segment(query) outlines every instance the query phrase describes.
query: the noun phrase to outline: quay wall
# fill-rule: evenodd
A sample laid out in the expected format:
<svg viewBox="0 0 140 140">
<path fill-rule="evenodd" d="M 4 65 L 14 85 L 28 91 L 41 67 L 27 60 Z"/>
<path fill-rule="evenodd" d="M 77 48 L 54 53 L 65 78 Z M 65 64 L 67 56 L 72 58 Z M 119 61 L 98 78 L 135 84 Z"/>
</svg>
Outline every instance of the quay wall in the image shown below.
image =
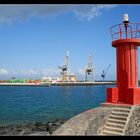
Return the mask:
<svg viewBox="0 0 140 140">
<path fill-rule="evenodd" d="M 55 83 L 48 82 L 44 83 L 0 83 L 0 86 L 85 86 L 100 85 L 114 85 L 117 83 L 115 82 L 57 82 Z"/>
</svg>

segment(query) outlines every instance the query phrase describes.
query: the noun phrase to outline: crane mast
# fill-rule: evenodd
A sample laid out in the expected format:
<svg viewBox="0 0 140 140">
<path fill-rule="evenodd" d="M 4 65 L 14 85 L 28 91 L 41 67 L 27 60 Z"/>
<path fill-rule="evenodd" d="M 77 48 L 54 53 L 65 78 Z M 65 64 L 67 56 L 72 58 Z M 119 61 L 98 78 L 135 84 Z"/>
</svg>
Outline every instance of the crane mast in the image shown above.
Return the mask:
<svg viewBox="0 0 140 140">
<path fill-rule="evenodd" d="M 67 65 L 68 67 L 69 61 L 69 50 L 67 50 L 66 56 L 66 60 L 65 65 Z"/>
</svg>

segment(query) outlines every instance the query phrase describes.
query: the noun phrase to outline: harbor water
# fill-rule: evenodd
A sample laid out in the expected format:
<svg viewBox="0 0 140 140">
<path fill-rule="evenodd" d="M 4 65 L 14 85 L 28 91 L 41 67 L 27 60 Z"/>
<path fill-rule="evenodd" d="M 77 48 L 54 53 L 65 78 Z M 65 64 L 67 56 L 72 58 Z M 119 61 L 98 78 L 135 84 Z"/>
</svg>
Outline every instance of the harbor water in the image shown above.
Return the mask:
<svg viewBox="0 0 140 140">
<path fill-rule="evenodd" d="M 0 86 L 0 125 L 15 124 L 23 123 L 29 121 L 29 122 L 33 122 L 37 121 L 42 122 L 52 121 L 56 119 L 64 119 L 66 120 L 72 117 L 89 109 L 91 109 L 97 107 L 102 103 L 106 101 L 106 89 L 109 87 L 113 87 L 116 85 L 99 85 L 97 86 L 52 86 L 48 87 L 32 86 Z"/>
</svg>

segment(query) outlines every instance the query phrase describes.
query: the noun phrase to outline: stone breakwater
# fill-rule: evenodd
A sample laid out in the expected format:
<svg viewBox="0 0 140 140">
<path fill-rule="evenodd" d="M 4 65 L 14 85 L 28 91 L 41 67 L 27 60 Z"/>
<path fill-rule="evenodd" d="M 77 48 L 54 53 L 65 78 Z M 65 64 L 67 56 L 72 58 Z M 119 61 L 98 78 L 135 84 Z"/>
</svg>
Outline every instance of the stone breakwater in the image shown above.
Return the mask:
<svg viewBox="0 0 140 140">
<path fill-rule="evenodd" d="M 48 136 L 52 134 L 55 130 L 63 124 L 66 120 L 62 119 L 63 120 L 57 119 L 53 121 L 49 121 L 45 123 L 41 122 L 28 122 L 24 124 L 12 125 L 0 126 L 0 136 L 29 136 L 40 135 L 44 136 L 42 135 Z"/>
<path fill-rule="evenodd" d="M 115 107 L 111 106 L 101 106 L 103 107 L 98 107 L 94 109 L 89 110 L 79 114 L 76 116 L 72 118 L 63 124 L 56 130 L 54 131 L 52 135 L 99 135 L 103 127 L 106 123 L 110 113 L 111 113 L 111 110 Z M 126 127 L 124 130 L 124 135 L 130 135 L 128 136 L 135 135 L 140 135 L 140 105 L 136 105 L 138 106 L 133 106 L 133 109 L 131 117 L 129 119 L 127 125 L 126 123 Z M 116 127 L 118 126 L 113 126 Z"/>
<path fill-rule="evenodd" d="M 63 124 L 58 129 L 54 131 L 52 135 L 98 135 L 99 132 L 101 127 L 105 124 L 107 117 L 109 114 L 111 110 L 111 108 L 109 107 L 97 107 L 97 108 L 85 111 L 86 112 L 81 113 L 74 117 L 69 120 Z"/>
<path fill-rule="evenodd" d="M 133 112 L 131 117 L 130 118 L 128 125 L 125 131 L 125 134 L 128 135 L 139 135 L 140 137 L 140 105 L 138 106 L 136 106 Z"/>
</svg>

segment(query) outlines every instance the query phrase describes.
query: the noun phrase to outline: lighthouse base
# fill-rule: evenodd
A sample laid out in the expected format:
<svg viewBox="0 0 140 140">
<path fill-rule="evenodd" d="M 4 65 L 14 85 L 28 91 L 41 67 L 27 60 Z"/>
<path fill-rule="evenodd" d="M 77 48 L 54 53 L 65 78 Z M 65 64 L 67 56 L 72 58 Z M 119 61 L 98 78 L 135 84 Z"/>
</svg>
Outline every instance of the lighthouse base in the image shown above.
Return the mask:
<svg viewBox="0 0 140 140">
<path fill-rule="evenodd" d="M 130 88 L 126 89 L 125 94 L 125 99 L 120 99 L 119 96 L 121 93 L 117 92 L 119 91 L 117 87 L 113 88 L 108 88 L 107 91 L 107 102 L 112 103 L 120 104 L 118 103 L 120 103 L 132 105 L 136 105 L 140 104 L 140 88 Z"/>
</svg>

